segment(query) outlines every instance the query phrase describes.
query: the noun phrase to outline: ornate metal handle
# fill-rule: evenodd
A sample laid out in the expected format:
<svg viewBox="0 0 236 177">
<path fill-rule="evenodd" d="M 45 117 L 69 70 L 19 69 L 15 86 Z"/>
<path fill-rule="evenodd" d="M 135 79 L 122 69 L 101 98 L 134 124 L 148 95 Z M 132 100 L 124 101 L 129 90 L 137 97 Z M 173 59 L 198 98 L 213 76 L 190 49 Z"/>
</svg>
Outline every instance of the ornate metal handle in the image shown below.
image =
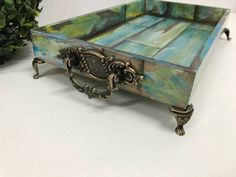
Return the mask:
<svg viewBox="0 0 236 177">
<path fill-rule="evenodd" d="M 133 68 L 131 68 L 130 64 L 127 62 L 114 61 L 112 57 L 106 57 L 102 54 L 97 51 L 93 50 L 88 50 L 84 51 L 81 47 L 77 48 L 72 47 L 60 50 L 60 54 L 58 57 L 63 59 L 66 66 L 68 76 L 74 87 L 80 92 L 87 94 L 90 99 L 93 98 L 105 99 L 112 95 L 115 92 L 119 90 L 117 85 L 128 85 L 126 84 L 138 85 L 140 81 L 141 81 L 143 77 L 137 74 Z M 72 69 L 76 69 L 89 75 L 98 80 L 102 80 L 108 82 L 107 89 L 104 91 L 99 90 L 92 86 L 86 85 L 88 84 L 83 84 L 75 78 Z"/>
</svg>

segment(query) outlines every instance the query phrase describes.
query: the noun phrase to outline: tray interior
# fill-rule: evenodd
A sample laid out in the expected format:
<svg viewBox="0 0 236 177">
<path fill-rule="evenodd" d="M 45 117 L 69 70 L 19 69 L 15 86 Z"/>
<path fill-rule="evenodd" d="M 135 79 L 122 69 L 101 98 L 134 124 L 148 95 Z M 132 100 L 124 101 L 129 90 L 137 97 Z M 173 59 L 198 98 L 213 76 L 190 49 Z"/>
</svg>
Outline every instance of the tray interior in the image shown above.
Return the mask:
<svg viewBox="0 0 236 177">
<path fill-rule="evenodd" d="M 99 34 L 93 37 L 88 40 L 90 42 L 109 47 L 117 49 L 123 51 L 148 57 L 152 58 L 155 60 L 160 60 L 187 67 L 189 67 L 195 58 L 203 47 L 206 40 L 207 40 L 214 28 L 212 25 L 203 24 L 194 22 L 180 20 L 180 19 L 169 18 L 159 17 L 151 15 L 143 15 L 145 16 L 138 17 L 123 24 Z"/>
</svg>

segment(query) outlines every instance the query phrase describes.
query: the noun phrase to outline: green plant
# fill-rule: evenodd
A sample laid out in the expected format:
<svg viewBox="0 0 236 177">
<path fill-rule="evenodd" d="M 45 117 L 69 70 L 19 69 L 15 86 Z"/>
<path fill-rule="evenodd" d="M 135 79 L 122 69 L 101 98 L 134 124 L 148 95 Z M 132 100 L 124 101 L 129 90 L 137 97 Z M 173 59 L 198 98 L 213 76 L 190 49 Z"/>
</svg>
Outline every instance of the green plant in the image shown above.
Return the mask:
<svg viewBox="0 0 236 177">
<path fill-rule="evenodd" d="M 41 9 L 39 9 L 39 3 L 43 0 L 0 0 L 0 64 L 2 64 L 14 54 L 16 50 L 17 49 L 25 45 L 26 45 L 25 41 L 30 39 L 30 29 L 31 29 L 37 26 L 37 22 L 35 18 L 41 11 Z"/>
</svg>

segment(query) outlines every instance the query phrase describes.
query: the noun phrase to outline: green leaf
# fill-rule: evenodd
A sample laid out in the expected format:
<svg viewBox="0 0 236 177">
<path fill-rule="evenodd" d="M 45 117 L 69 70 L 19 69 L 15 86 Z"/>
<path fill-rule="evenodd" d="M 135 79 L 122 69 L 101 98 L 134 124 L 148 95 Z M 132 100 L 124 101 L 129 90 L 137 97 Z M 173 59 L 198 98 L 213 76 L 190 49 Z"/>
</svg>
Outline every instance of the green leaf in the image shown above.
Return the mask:
<svg viewBox="0 0 236 177">
<path fill-rule="evenodd" d="M 18 49 L 22 47 L 21 46 L 15 45 L 11 45 L 10 47 L 14 49 Z"/>
<path fill-rule="evenodd" d="M 34 16 L 38 16 L 40 12 L 37 10 L 33 10 L 33 14 Z"/>
<path fill-rule="evenodd" d="M 17 16 L 17 13 L 12 13 L 8 15 L 8 19 L 12 20 L 13 19 Z"/>
<path fill-rule="evenodd" d="M 12 11 L 10 10 L 14 8 L 14 5 L 8 4 L 7 3 L 2 6 L 2 11 L 7 14 L 10 12 L 8 11 Z"/>
<path fill-rule="evenodd" d="M 9 38 L 9 40 L 17 40 L 17 35 L 16 34 L 12 34 Z"/>
<path fill-rule="evenodd" d="M 14 4 L 14 0 L 5 0 L 4 2 L 7 4 L 12 5 Z"/>
<path fill-rule="evenodd" d="M 1 34 L 0 35 L 0 42 L 6 40 L 6 39 L 5 35 Z"/>
<path fill-rule="evenodd" d="M 30 7 L 31 3 L 31 0 L 25 0 L 25 1 Z"/>
<path fill-rule="evenodd" d="M 25 17 L 23 17 L 20 21 L 20 25 L 23 25 L 25 21 Z"/>
<path fill-rule="evenodd" d="M 28 27 L 33 27 L 35 25 L 31 22 L 27 22 L 29 23 L 25 23 L 21 26 Z"/>
<path fill-rule="evenodd" d="M 6 20 L 5 16 L 1 11 L 0 14 L 0 29 L 4 28 L 6 25 Z"/>
<path fill-rule="evenodd" d="M 1 51 L 3 54 L 8 55 L 13 52 L 13 49 L 10 47 L 5 47 L 7 48 L 3 48 Z"/>
</svg>

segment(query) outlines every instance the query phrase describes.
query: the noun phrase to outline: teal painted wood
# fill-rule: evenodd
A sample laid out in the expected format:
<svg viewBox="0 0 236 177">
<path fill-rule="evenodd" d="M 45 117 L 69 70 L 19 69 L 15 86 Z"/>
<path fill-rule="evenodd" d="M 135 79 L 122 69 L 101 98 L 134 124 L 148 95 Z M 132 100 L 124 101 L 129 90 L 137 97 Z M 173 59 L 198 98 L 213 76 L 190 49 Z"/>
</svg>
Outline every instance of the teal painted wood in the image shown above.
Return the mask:
<svg viewBox="0 0 236 177">
<path fill-rule="evenodd" d="M 111 48 L 103 48 L 100 46 L 93 44 L 87 42 L 82 40 L 76 39 L 61 38 L 59 35 L 56 35 L 48 34 L 36 31 L 32 31 L 33 45 L 33 46 L 35 57 L 41 58 L 43 60 L 49 63 L 55 64 L 61 67 L 61 68 L 65 68 L 65 64 L 63 63 L 62 59 L 58 58 L 59 53 L 60 55 L 60 50 L 65 48 L 72 47 L 82 47 L 85 49 L 91 49 L 99 51 L 103 50 L 104 55 L 109 56 L 113 56 L 115 60 L 119 59 L 119 61 L 128 61 L 137 72 L 141 73 L 141 72 L 143 68 L 140 67 L 143 62 L 143 59 L 147 59 L 148 58 L 136 56 L 124 54 L 123 52 L 116 52 L 118 51 Z"/>
<path fill-rule="evenodd" d="M 136 35 L 129 39 L 131 41 L 142 44 L 160 49 L 164 47 L 171 41 L 183 32 L 190 24 L 190 23 L 168 18 L 165 19 L 152 27 L 151 27 Z"/>
<path fill-rule="evenodd" d="M 103 51 L 105 56 L 111 56 L 116 60 L 130 62 L 137 72 L 144 75 L 144 79 L 140 88 L 138 87 L 127 89 L 130 91 L 166 104 L 175 106 L 185 108 L 188 104 L 195 76 L 201 63 L 214 41 L 221 31 L 228 15 L 229 11 L 224 9 L 217 10 L 216 14 L 208 15 L 215 11 L 215 8 L 210 9 L 210 7 L 199 9 L 199 6 L 187 5 L 168 2 L 161 2 L 154 0 L 146 0 L 146 4 L 140 1 L 111 8 L 79 17 L 74 18 L 61 22 L 32 30 L 34 48 L 35 56 L 64 68 L 64 62 L 57 57 L 60 49 L 67 47 L 82 47 L 86 49 L 91 49 L 99 51 Z M 100 37 L 101 39 L 105 36 L 109 39 L 103 43 L 90 42 L 84 41 L 91 38 L 95 39 Z M 211 26 L 206 24 L 209 20 L 209 15 L 212 21 L 216 21 Z M 166 19 L 154 15 L 164 15 Z M 224 14 L 222 17 L 219 15 L 221 10 Z M 109 32 L 114 32 L 113 35 L 109 36 Z M 196 19 L 193 18 L 193 10 L 195 15 Z M 198 20 L 197 24 L 194 20 Z M 204 11 L 209 9 L 209 12 Z"/>
<path fill-rule="evenodd" d="M 157 100 L 161 100 L 162 103 L 167 103 L 165 104 L 173 105 L 184 108 L 188 105 L 191 92 L 195 76 L 195 74 L 190 72 L 184 71 L 184 70 L 168 66 L 164 64 L 153 62 L 145 61 L 144 68 L 144 80 L 143 80 L 141 89 L 143 94 L 146 95 L 152 99 Z"/>
<path fill-rule="evenodd" d="M 196 19 L 197 21 L 202 22 L 210 23 L 215 24 L 218 22 L 223 15 L 225 11 L 225 9 L 219 8 L 215 8 L 202 6 L 198 6 L 197 8 Z"/>
<path fill-rule="evenodd" d="M 195 7 L 197 6 L 193 5 L 183 4 L 175 3 L 170 3 L 169 8 L 169 14 L 171 17 L 180 18 L 191 20 L 194 20 L 195 11 Z"/>
<path fill-rule="evenodd" d="M 199 57 L 200 61 L 203 61 L 208 52 L 210 48 L 213 44 L 218 35 L 222 33 L 223 27 L 230 12 L 230 10 L 227 10 L 223 15 L 222 17 L 216 26 L 211 34 L 207 40 L 204 44 L 204 46 L 201 52 L 200 51 L 200 55 Z M 199 70 L 200 64 L 194 67 L 195 71 L 193 72 L 197 72 L 198 68 Z"/>
<path fill-rule="evenodd" d="M 101 45 L 111 47 L 123 41 L 127 38 L 145 29 L 145 27 L 143 27 L 131 24 L 127 23 L 129 24 L 125 24 L 113 30 L 106 32 L 103 34 L 89 40 L 89 42 L 95 43 Z"/>
<path fill-rule="evenodd" d="M 145 1 L 143 0 L 137 0 L 135 1 L 130 3 L 126 5 L 126 20 L 129 20 L 139 16 L 144 15 L 145 11 Z"/>
<path fill-rule="evenodd" d="M 146 27 L 149 27 L 157 23 L 162 20 L 163 20 L 163 18 L 155 16 L 149 15 L 143 15 L 145 16 L 138 17 L 133 20 L 127 22 L 135 25 Z"/>
<path fill-rule="evenodd" d="M 174 40 L 154 57 L 154 59 L 158 61 L 159 60 L 166 61 L 180 66 L 189 67 L 191 66 L 195 58 L 198 57 L 203 47 L 205 42 L 208 38 L 210 35 L 212 31 L 210 30 L 205 30 L 205 28 L 197 28 L 199 25 L 198 26 L 194 25 L 192 25 L 187 29 L 178 37 Z"/>
<path fill-rule="evenodd" d="M 92 42 L 97 44 L 106 46 L 111 47 L 120 43 L 130 37 L 144 30 L 148 27 L 159 22 L 159 21 L 163 20 L 163 18 L 150 16 L 142 16 L 128 22 L 113 30 L 108 31 L 104 33 L 94 37 L 91 39 L 89 39 L 89 42 Z"/>
<path fill-rule="evenodd" d="M 157 0 L 146 0 L 146 6 L 147 12 L 155 15 L 162 16 L 166 15 L 167 14 L 168 6 L 167 7 L 167 2 L 165 2 Z"/>
<path fill-rule="evenodd" d="M 51 25 L 47 25 L 37 30 L 48 33 L 56 34 L 64 36 L 68 38 L 82 38 L 90 36 L 109 28 L 124 22 L 125 18 L 125 7 L 126 6 L 122 5 L 103 11 L 101 11 L 78 17 L 73 18 L 62 22 Z"/>
<path fill-rule="evenodd" d="M 114 47 L 116 49 L 127 52 L 133 53 L 139 55 L 145 56 L 147 57 L 151 57 L 155 55 L 159 50 L 160 49 L 156 48 L 145 45 L 125 40 L 127 41 L 125 41 Z"/>
</svg>

